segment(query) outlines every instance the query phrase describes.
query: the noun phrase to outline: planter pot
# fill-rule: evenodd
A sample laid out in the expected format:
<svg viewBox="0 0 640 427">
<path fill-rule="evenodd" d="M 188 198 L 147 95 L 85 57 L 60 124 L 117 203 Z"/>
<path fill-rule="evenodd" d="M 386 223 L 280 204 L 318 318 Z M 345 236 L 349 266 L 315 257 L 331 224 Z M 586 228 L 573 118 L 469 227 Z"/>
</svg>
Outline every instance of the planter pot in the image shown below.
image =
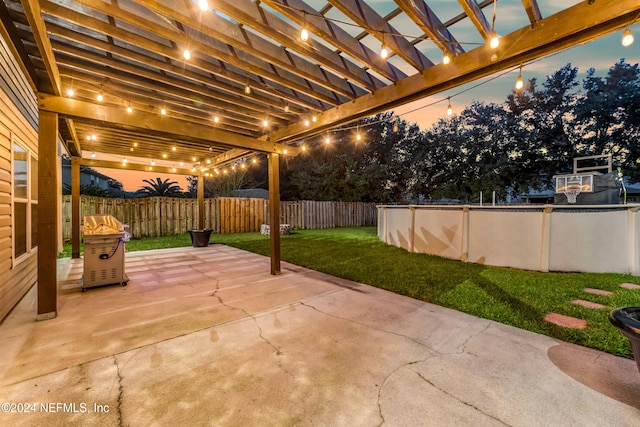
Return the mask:
<svg viewBox="0 0 640 427">
<path fill-rule="evenodd" d="M 610 322 L 621 331 L 624 336 L 628 338 L 632 346 L 634 358 L 640 372 L 640 307 L 623 307 L 612 310 L 609 315 Z"/>
<path fill-rule="evenodd" d="M 193 229 L 187 230 L 190 234 L 193 247 L 207 247 L 209 243 L 210 236 L 212 232 L 212 229 L 207 228 L 203 230 Z"/>
</svg>

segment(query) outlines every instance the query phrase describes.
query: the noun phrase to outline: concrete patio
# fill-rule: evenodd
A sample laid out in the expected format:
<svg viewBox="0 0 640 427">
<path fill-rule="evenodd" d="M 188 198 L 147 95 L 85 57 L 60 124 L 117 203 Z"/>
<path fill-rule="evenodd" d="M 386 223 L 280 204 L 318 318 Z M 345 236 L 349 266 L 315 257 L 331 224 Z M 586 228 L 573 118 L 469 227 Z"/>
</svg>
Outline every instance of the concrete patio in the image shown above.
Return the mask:
<svg viewBox="0 0 640 427">
<path fill-rule="evenodd" d="M 268 258 L 221 245 L 202 248 L 186 248 L 127 253 L 128 287 L 111 286 L 80 291 L 82 260 L 59 259 L 60 300 L 58 318 L 35 323 L 35 289 L 30 292 L 0 326 L 0 402 L 12 402 L 16 405 L 2 405 L 0 425 L 51 426 L 92 425 L 108 426 L 189 425 L 241 426 L 337 426 L 514 425 L 637 426 L 640 419 L 640 375 L 634 362 L 377 289 L 284 263 L 282 276 L 270 276 Z M 10 413 L 6 410 L 22 410 L 30 413 Z"/>
</svg>

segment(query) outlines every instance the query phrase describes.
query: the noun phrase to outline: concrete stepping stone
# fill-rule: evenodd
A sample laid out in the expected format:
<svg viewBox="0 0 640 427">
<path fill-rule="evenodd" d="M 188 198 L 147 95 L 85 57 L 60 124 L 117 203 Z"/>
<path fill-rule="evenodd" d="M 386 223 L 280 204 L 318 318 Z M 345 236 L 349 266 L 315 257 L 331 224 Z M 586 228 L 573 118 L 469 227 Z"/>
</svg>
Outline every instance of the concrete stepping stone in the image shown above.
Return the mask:
<svg viewBox="0 0 640 427">
<path fill-rule="evenodd" d="M 584 288 L 583 291 L 591 294 L 608 296 L 613 294 L 613 292 L 599 289 L 589 288 Z"/>
<path fill-rule="evenodd" d="M 576 300 L 570 301 L 574 304 L 583 306 L 583 307 L 595 309 L 605 308 L 606 306 L 601 304 L 592 302 L 590 301 L 578 299 L 579 300 Z"/>
<path fill-rule="evenodd" d="M 556 313 L 548 313 L 544 318 L 545 321 L 555 324 L 559 326 L 578 329 L 584 329 L 587 327 L 587 323 L 585 320 L 563 315 Z"/>
<path fill-rule="evenodd" d="M 630 289 L 640 289 L 640 285 L 629 283 L 623 283 L 619 285 L 621 288 Z"/>
</svg>

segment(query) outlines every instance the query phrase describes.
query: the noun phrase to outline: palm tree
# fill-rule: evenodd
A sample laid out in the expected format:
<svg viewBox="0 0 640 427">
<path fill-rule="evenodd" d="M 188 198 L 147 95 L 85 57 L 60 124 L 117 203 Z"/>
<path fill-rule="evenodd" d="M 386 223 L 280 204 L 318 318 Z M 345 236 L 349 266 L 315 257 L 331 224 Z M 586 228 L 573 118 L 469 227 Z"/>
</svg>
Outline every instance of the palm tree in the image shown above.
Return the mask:
<svg viewBox="0 0 640 427">
<path fill-rule="evenodd" d="M 183 196 L 182 189 L 177 184 L 177 182 L 171 181 L 167 178 L 168 179 L 163 180 L 159 177 L 154 180 L 150 180 L 144 179 L 143 182 L 150 184 L 142 187 L 135 193 L 142 194 L 146 197 L 156 196 L 169 197 Z"/>
</svg>

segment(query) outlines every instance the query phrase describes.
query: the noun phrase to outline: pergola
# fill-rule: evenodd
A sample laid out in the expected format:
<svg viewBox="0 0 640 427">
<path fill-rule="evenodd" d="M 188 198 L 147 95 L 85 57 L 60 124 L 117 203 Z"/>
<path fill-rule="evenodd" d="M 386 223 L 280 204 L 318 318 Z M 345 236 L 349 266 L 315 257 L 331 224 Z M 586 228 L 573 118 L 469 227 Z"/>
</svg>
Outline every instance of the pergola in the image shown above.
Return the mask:
<svg viewBox="0 0 640 427">
<path fill-rule="evenodd" d="M 271 230 L 279 230 L 279 157 L 299 154 L 301 140 L 348 123 L 522 64 L 622 29 L 639 20 L 640 2 L 636 0 L 585 0 L 563 10 L 545 12 L 553 2 L 530 0 L 506 2 L 463 0 L 445 6 L 458 12 L 444 17 L 441 3 L 427 0 L 254 0 L 39 0 L 3 0 L 0 9 L 2 35 L 18 60 L 37 97 L 39 113 L 39 185 L 41 189 L 57 188 L 57 144 L 60 139 L 72 157 L 73 255 L 79 257 L 79 169 L 81 165 L 148 171 L 152 160 L 167 160 L 153 171 L 202 176 L 226 165 L 242 162 L 259 152 L 268 155 Z M 58 212 L 55 192 L 40 191 L 39 206 L 38 231 L 38 316 L 55 316 L 57 308 L 56 266 Z M 271 274 L 280 273 L 280 235 L 274 231 L 271 235 Z M 116 160 L 96 160 L 89 155 L 94 152 L 130 159 L 126 164 Z M 499 32 L 499 46 L 493 49 L 488 41 Z M 199 200 L 203 203 L 203 179 L 199 179 Z M 301 40 L 301 29 L 308 30 L 309 40 Z M 388 58 L 381 57 L 382 46 L 388 50 Z"/>
</svg>

